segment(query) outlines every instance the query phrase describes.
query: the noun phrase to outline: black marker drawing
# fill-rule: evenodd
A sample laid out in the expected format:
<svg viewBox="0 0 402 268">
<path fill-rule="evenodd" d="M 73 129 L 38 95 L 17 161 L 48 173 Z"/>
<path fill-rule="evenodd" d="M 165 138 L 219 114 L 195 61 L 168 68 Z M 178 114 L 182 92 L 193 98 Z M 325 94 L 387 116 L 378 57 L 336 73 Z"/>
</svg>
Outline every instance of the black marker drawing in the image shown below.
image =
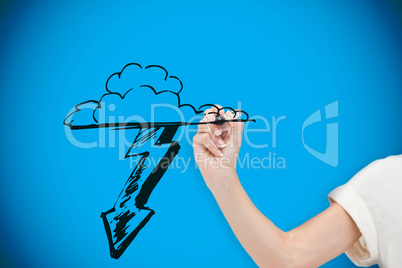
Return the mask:
<svg viewBox="0 0 402 268">
<path fill-rule="evenodd" d="M 211 104 L 202 105 L 197 109 L 189 104 L 181 104 L 179 95 L 183 88 L 182 82 L 175 76 L 170 76 L 164 67 L 156 65 L 150 65 L 144 68 L 139 63 L 129 63 L 120 72 L 114 73 L 107 79 L 106 86 L 107 93 L 102 96 L 99 101 L 91 100 L 76 105 L 75 110 L 65 118 L 64 124 L 72 130 L 111 128 L 113 130 L 137 130 L 138 134 L 125 155 L 125 158 L 139 157 L 139 161 L 126 182 L 113 207 L 101 214 L 109 244 L 111 257 L 116 259 L 121 256 L 138 233 L 155 213 L 152 209 L 146 207 L 149 197 L 180 149 L 179 142 L 172 140 L 180 126 L 204 124 L 221 124 L 234 121 L 241 122 L 252 121 L 246 112 L 228 107 L 219 108 Z M 220 109 L 231 110 L 236 119 L 228 119 L 217 115 L 216 121 L 199 123 L 176 120 L 170 121 L 178 117 L 177 113 L 170 116 L 168 111 L 163 113 L 163 120 L 148 112 L 152 104 L 170 103 L 185 113 L 185 109 L 192 114 L 199 114 L 203 112 L 202 108 L 215 107 L 218 111 L 212 113 L 219 114 Z M 153 168 L 146 163 L 147 158 L 151 156 L 155 159 L 161 159 Z M 239 113 L 246 115 L 245 120 L 235 116 Z"/>
</svg>

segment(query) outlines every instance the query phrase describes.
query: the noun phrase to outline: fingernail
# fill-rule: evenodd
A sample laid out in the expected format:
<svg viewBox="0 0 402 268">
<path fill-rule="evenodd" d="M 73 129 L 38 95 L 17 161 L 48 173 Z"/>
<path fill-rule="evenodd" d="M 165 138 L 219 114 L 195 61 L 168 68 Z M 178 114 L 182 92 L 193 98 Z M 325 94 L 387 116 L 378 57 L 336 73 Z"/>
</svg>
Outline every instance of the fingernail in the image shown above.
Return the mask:
<svg viewBox="0 0 402 268">
<path fill-rule="evenodd" d="M 221 132 L 220 128 L 217 127 L 214 132 L 215 135 L 217 136 L 221 134 Z"/>
<path fill-rule="evenodd" d="M 217 152 L 220 157 L 224 156 L 223 155 L 222 151 L 218 149 Z"/>
<path fill-rule="evenodd" d="M 218 139 L 217 138 L 217 142 L 220 148 L 221 146 L 221 148 L 225 147 L 226 144 L 222 141 L 224 140 Z"/>
</svg>

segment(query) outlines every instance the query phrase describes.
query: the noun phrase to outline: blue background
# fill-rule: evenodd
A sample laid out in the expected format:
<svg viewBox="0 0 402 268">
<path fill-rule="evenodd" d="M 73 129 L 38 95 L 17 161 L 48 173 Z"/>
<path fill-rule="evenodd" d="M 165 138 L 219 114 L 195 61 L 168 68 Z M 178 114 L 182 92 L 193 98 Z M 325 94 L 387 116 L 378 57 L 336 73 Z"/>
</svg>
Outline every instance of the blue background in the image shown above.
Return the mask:
<svg viewBox="0 0 402 268">
<path fill-rule="evenodd" d="M 105 79 L 129 62 L 137 62 L 143 65 L 156 64 L 166 67 L 170 74 L 178 76 L 184 84 L 181 100 L 196 106 L 210 102 L 234 106 L 240 101 L 248 114 L 268 117 L 286 115 L 286 119 L 278 124 L 277 148 L 255 149 L 245 143 L 240 151 L 254 157 L 265 157 L 272 151 L 286 159 L 286 169 L 243 169 L 238 171 L 243 185 L 258 208 L 280 228 L 290 230 L 328 207 L 327 194 L 334 188 L 346 182 L 358 171 L 371 161 L 402 152 L 402 110 L 401 106 L 402 70 L 402 39 L 399 6 L 383 1 L 191 1 L 152 1 L 63 1 L 4 2 L 2 9 L 0 55 L 1 123 L 1 186 L 0 249 L 3 266 L 18 267 L 197 267 L 255 267 L 254 263 L 236 240 L 194 165 L 183 174 L 178 169 L 170 170 L 154 191 L 148 204 L 157 212 L 119 260 L 111 259 L 100 213 L 112 207 L 130 171 L 128 161 L 119 161 L 117 148 L 80 149 L 74 146 L 66 139 L 62 122 L 68 111 L 77 103 L 98 97 L 105 92 Z M 301 127 L 305 119 L 313 112 L 336 100 L 339 100 L 339 165 L 335 168 L 317 160 L 304 149 L 301 140 Z M 312 147 L 323 150 L 325 139 L 325 121 L 309 132 L 306 141 Z M 323 267 L 355 267 L 344 254 Z M 253 143 L 271 142 L 271 133 L 250 133 Z M 180 157 L 192 157 L 191 145 L 183 141 Z"/>
</svg>

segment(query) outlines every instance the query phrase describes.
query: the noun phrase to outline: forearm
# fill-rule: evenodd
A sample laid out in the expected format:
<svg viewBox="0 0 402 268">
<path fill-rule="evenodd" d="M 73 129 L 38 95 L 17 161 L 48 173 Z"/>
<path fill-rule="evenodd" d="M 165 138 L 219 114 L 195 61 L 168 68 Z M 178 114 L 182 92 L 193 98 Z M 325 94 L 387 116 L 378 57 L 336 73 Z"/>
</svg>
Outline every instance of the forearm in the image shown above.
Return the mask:
<svg viewBox="0 0 402 268">
<path fill-rule="evenodd" d="M 260 267 L 317 267 L 334 258 L 352 246 L 361 235 L 359 230 L 351 218 L 339 204 L 333 203 L 329 208 L 300 226 L 286 233 L 278 228 L 256 208 L 242 187 L 235 172 L 222 176 L 206 179 L 208 186 L 236 236 L 247 252 Z"/>
<path fill-rule="evenodd" d="M 291 267 L 294 260 L 291 249 L 287 245 L 287 234 L 278 228 L 259 211 L 254 205 L 242 187 L 235 173 L 221 176 L 208 185 L 224 215 L 229 223 L 233 231 L 240 242 L 247 252 L 260 267 Z"/>
</svg>

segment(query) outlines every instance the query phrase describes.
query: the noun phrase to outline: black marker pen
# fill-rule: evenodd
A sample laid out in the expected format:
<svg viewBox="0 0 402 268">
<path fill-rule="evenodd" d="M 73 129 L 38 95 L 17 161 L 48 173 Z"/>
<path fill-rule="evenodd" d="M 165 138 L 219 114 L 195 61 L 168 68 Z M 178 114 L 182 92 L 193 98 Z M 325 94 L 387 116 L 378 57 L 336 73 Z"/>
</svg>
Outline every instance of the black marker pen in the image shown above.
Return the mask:
<svg viewBox="0 0 402 268">
<path fill-rule="evenodd" d="M 214 124 L 219 125 L 223 125 L 227 120 L 226 116 L 224 115 L 217 115 L 215 119 L 215 120 Z"/>
</svg>

